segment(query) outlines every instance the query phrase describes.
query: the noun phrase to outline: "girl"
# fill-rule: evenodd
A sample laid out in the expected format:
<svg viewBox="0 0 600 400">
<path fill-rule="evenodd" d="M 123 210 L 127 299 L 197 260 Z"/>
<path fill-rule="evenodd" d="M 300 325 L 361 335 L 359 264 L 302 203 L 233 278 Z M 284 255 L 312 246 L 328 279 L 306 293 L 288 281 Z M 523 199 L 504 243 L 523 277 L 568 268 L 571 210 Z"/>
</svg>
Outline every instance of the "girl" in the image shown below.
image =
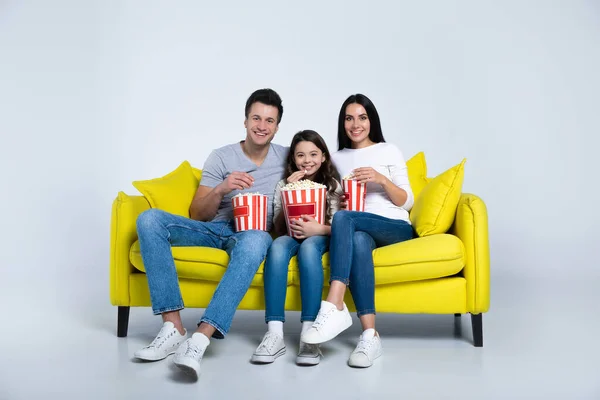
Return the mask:
<svg viewBox="0 0 600 400">
<path fill-rule="evenodd" d="M 300 276 L 300 287 L 302 307 L 301 319 L 303 332 L 312 326 L 318 312 L 322 298 L 323 278 L 322 256 L 328 250 L 332 216 L 339 210 L 339 198 L 342 193 L 338 172 L 331 162 L 330 154 L 324 141 L 316 131 L 305 130 L 297 133 L 293 138 L 289 150 L 284 178 L 277 184 L 274 197 L 274 230 L 277 235 L 283 235 L 274 240 L 267 254 L 264 270 L 264 288 L 268 331 L 252 356 L 251 361 L 257 363 L 272 363 L 278 357 L 284 354 L 286 350 L 283 338 L 284 307 L 287 288 L 288 265 L 292 257 L 297 254 L 298 265 Z M 311 217 L 302 215 L 302 220 L 293 220 L 290 227 L 297 239 L 287 235 L 285 217 L 282 209 L 281 190 L 287 184 L 302 180 L 310 180 L 327 186 L 327 211 L 324 226 Z M 319 363 L 321 354 L 318 344 L 309 345 L 301 341 L 296 361 L 300 365 L 315 365 Z"/>
<path fill-rule="evenodd" d="M 350 356 L 348 364 L 353 367 L 369 367 L 382 352 L 381 341 L 375 329 L 375 311 L 374 296 L 375 284 L 372 252 L 375 248 L 413 239 L 413 230 L 409 218 L 409 212 L 413 204 L 413 196 L 408 177 L 406 165 L 401 151 L 393 144 L 385 143 L 377 111 L 373 103 L 363 94 L 349 96 L 341 107 L 338 124 L 338 135 L 339 151 L 331 155 L 342 176 L 352 174 L 357 181 L 368 183 L 364 212 L 346 211 L 337 212 L 332 224 L 330 257 L 331 271 L 331 283 L 327 299 L 323 301 L 315 322 L 312 327 L 301 335 L 301 340 L 307 343 L 318 344 L 332 339 L 352 324 L 352 319 L 343 301 L 346 288 L 350 289 L 363 330 L 357 346 Z"/>
</svg>

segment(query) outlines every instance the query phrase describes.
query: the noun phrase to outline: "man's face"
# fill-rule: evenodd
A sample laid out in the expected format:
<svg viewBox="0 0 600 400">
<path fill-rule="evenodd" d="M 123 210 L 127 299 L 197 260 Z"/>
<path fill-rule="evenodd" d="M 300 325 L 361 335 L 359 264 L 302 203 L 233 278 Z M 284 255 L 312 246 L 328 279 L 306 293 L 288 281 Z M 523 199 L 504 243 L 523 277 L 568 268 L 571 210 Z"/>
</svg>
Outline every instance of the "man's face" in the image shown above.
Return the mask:
<svg viewBox="0 0 600 400">
<path fill-rule="evenodd" d="M 271 142 L 278 129 L 278 111 L 277 107 L 267 105 L 259 102 L 254 102 L 251 107 L 247 117 L 244 122 L 247 133 L 246 140 L 247 141 L 257 146 L 266 146 Z"/>
</svg>

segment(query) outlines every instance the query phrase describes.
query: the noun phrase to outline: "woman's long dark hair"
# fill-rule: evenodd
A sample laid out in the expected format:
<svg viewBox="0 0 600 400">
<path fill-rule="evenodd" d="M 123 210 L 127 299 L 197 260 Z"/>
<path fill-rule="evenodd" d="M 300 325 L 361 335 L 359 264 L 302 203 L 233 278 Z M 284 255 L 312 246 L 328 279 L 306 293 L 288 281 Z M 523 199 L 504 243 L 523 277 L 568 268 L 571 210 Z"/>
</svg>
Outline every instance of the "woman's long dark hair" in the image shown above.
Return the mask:
<svg viewBox="0 0 600 400">
<path fill-rule="evenodd" d="M 338 124 L 338 150 L 352 147 L 352 142 L 346 133 L 345 127 L 346 109 L 349 104 L 359 104 L 365 108 L 370 122 L 370 128 L 369 139 L 375 143 L 385 142 L 382 131 L 379 115 L 372 101 L 366 96 L 362 94 L 355 94 L 348 97 L 344 102 L 339 113 Z"/>
<path fill-rule="evenodd" d="M 322 163 L 321 166 L 315 175 L 313 181 L 327 186 L 328 190 L 327 195 L 334 196 L 336 188 L 340 181 L 340 176 L 338 171 L 331 160 L 330 153 L 324 140 L 316 131 L 310 130 L 304 130 L 295 134 L 290 145 L 289 152 L 287 157 L 286 166 L 283 179 L 287 179 L 290 175 L 298 170 L 294 158 L 296 145 L 304 140 L 312 143 L 321 150 L 325 159 Z M 327 206 L 327 215 L 329 210 Z"/>
</svg>

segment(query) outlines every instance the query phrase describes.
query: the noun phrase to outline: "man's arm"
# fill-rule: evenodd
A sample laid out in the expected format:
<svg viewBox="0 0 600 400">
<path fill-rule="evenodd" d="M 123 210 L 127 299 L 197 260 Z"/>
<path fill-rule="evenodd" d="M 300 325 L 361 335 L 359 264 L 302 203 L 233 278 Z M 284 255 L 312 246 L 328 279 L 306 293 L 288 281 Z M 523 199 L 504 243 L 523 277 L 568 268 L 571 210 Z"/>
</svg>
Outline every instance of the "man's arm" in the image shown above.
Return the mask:
<svg viewBox="0 0 600 400">
<path fill-rule="evenodd" d="M 241 190 L 249 188 L 253 185 L 254 178 L 245 172 L 233 172 L 222 182 L 213 188 L 206 186 L 200 185 L 193 199 L 189 210 L 191 219 L 202 221 L 209 221 L 213 219 L 219 208 L 221 201 L 225 195 L 236 189 Z"/>
</svg>

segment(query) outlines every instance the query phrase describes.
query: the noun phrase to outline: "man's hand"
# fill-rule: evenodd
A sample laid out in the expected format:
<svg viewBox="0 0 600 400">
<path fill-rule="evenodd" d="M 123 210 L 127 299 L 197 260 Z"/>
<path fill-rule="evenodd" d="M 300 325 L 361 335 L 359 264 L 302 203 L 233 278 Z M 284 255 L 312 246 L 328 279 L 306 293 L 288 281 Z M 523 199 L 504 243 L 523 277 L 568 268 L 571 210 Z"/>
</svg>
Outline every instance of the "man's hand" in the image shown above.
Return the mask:
<svg viewBox="0 0 600 400">
<path fill-rule="evenodd" d="M 254 182 L 254 178 L 247 173 L 234 171 L 226 179 L 217 186 L 220 194 L 225 195 L 229 193 L 234 190 L 241 190 L 251 188 Z"/>
<path fill-rule="evenodd" d="M 303 179 L 305 175 L 306 174 L 304 170 L 300 170 L 302 171 L 297 171 L 291 174 L 287 179 L 287 183 L 291 183 L 296 182 Z"/>
<path fill-rule="evenodd" d="M 306 215 L 302 215 L 300 219 L 294 219 L 290 221 L 290 228 L 294 234 L 296 238 L 303 239 L 312 236 L 321 235 L 325 234 L 324 230 L 324 226 L 319 223 L 312 217 Z"/>
</svg>

